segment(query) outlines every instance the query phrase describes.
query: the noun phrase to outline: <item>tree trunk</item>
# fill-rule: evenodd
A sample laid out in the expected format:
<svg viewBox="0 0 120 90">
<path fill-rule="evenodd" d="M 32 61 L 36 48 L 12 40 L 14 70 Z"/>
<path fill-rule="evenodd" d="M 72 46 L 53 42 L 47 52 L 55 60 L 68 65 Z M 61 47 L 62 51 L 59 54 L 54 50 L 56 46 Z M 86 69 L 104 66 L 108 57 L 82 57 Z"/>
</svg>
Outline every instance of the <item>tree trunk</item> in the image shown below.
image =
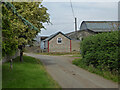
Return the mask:
<svg viewBox="0 0 120 90">
<path fill-rule="evenodd" d="M 10 70 L 14 69 L 13 68 L 13 62 L 11 58 L 10 60 Z"/>
<path fill-rule="evenodd" d="M 23 51 L 24 50 L 20 49 L 20 62 L 23 62 Z"/>
</svg>

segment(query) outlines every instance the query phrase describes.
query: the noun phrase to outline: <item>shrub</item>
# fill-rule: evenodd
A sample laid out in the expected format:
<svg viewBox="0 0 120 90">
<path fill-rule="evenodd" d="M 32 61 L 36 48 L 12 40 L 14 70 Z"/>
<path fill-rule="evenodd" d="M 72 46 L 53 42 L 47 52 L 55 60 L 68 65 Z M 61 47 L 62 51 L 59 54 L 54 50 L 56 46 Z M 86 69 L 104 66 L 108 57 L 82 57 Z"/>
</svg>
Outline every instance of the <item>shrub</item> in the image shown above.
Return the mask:
<svg viewBox="0 0 120 90">
<path fill-rule="evenodd" d="M 118 31 L 114 31 L 114 32 L 101 33 L 91 36 L 89 36 L 85 38 L 84 39 L 81 43 L 81 47 L 82 57 L 83 57 L 82 62 L 83 62 L 87 65 L 89 66 L 90 65 L 94 66 L 94 67 L 99 69 L 102 70 L 108 70 L 112 72 L 113 71 L 118 72 L 118 68 L 120 68 L 117 66 L 120 66 L 118 62 L 119 62 L 118 55 L 119 44 Z"/>
</svg>

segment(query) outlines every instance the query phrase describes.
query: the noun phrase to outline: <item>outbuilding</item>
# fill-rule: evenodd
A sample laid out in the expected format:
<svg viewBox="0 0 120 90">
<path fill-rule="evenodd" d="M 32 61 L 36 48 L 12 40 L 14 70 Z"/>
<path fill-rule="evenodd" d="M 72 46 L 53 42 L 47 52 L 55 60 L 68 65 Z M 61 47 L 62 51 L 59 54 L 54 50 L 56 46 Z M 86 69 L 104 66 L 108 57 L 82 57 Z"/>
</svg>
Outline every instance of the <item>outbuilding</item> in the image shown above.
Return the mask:
<svg viewBox="0 0 120 90">
<path fill-rule="evenodd" d="M 81 41 L 81 39 L 82 41 L 84 37 L 89 37 L 87 36 L 94 35 L 100 33 L 106 32 L 117 31 L 118 29 L 119 27 L 120 29 L 120 25 L 118 21 L 83 21 L 80 26 L 80 30 L 79 30 L 76 32 L 72 32 L 65 34 L 72 39 L 76 39 Z"/>
<path fill-rule="evenodd" d="M 47 52 L 71 52 L 72 48 L 71 43 L 71 39 L 61 32 L 58 32 L 54 34 L 44 40 L 44 50 L 45 48 Z"/>
</svg>

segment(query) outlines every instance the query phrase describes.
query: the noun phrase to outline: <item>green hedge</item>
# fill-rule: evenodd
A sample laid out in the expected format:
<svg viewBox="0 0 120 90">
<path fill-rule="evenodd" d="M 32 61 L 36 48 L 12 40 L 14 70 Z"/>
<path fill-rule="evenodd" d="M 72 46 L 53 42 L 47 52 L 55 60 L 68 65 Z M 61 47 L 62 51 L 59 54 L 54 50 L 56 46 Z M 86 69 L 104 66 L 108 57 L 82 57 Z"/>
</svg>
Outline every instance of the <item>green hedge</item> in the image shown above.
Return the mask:
<svg viewBox="0 0 120 90">
<path fill-rule="evenodd" d="M 90 65 L 101 70 L 108 70 L 112 72 L 113 71 L 118 73 L 118 68 L 119 70 L 118 63 L 119 65 L 118 52 L 119 44 L 118 31 L 113 31 L 115 32 L 101 33 L 91 36 L 84 38 L 84 39 L 81 43 L 81 48 L 82 58 L 83 56 L 82 62 L 83 62 L 87 65 L 89 66 Z"/>
</svg>

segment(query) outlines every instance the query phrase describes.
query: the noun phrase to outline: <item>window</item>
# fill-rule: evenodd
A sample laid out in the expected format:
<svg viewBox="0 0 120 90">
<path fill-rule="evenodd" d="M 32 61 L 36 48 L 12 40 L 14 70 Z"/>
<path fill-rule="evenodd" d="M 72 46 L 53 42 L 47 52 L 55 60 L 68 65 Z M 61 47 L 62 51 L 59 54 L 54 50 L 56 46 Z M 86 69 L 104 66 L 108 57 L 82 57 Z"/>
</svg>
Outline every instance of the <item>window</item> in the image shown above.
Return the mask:
<svg viewBox="0 0 120 90">
<path fill-rule="evenodd" d="M 62 43 L 62 38 L 57 38 L 57 43 L 60 44 Z"/>
</svg>

